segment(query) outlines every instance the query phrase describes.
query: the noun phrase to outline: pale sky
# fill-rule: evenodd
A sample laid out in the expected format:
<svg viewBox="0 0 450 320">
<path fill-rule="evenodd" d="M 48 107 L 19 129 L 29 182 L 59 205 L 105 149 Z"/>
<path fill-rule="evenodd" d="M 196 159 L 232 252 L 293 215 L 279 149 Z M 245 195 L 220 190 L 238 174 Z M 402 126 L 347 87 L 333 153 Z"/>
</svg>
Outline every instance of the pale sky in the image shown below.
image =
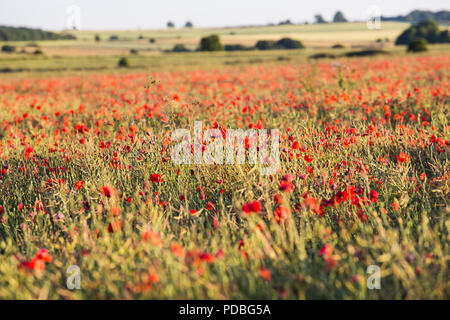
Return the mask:
<svg viewBox="0 0 450 320">
<path fill-rule="evenodd" d="M 292 0 L 165 0 L 29 0 L 0 0 L 0 25 L 37 27 L 50 30 L 61 30 L 65 28 L 70 15 L 67 11 L 70 6 L 75 5 L 80 8 L 80 26 L 82 30 L 152 29 L 161 29 L 166 27 L 167 20 L 173 21 L 176 26 L 183 26 L 188 19 L 197 27 L 213 27 L 251 25 L 256 25 L 279 22 L 288 19 L 297 23 L 310 22 L 314 21 L 314 15 L 320 13 L 327 20 L 331 20 L 336 10 L 341 10 L 349 20 L 365 20 L 367 7 L 371 5 L 376 5 L 380 8 L 382 16 L 390 16 L 409 13 L 413 9 L 437 10 L 450 9 L 450 2 L 446 0 L 317 0 L 310 1 Z"/>
</svg>

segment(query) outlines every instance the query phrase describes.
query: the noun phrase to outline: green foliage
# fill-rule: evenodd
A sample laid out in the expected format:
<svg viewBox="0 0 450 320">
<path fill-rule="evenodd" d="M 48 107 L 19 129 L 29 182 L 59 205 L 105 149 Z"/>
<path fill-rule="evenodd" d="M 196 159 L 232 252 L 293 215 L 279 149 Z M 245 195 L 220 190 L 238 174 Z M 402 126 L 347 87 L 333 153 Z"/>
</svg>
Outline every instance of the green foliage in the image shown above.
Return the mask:
<svg viewBox="0 0 450 320">
<path fill-rule="evenodd" d="M 121 57 L 118 62 L 118 66 L 121 67 L 128 67 L 130 66 L 129 61 L 127 57 Z"/>
<path fill-rule="evenodd" d="M 289 38 L 283 38 L 278 41 L 277 42 L 277 43 L 281 48 L 286 49 L 300 49 L 304 48 L 304 46 L 301 41 L 296 40 Z"/>
<path fill-rule="evenodd" d="M 286 19 L 288 20 L 284 20 L 278 23 L 278 25 L 290 25 L 294 24 L 290 21 L 292 20 Z"/>
<path fill-rule="evenodd" d="M 396 40 L 395 45 L 408 45 L 412 41 L 417 38 L 421 38 L 425 39 L 429 43 L 446 43 L 450 42 L 450 39 L 448 31 L 440 31 L 439 26 L 433 20 L 427 19 L 412 26 L 404 31 Z"/>
<path fill-rule="evenodd" d="M 0 41 L 29 41 L 52 40 L 76 40 L 76 37 L 70 34 L 66 34 L 44 31 L 40 29 L 35 29 L 23 27 L 14 27 L 0 26 Z"/>
<path fill-rule="evenodd" d="M 316 53 L 318 54 L 314 54 L 308 57 L 311 59 L 317 59 L 332 58 L 336 58 L 336 55 L 327 53 Z"/>
<path fill-rule="evenodd" d="M 281 49 L 277 44 L 277 42 L 276 41 L 268 40 L 260 40 L 256 43 L 255 48 L 257 48 L 259 50 L 270 50 Z"/>
<path fill-rule="evenodd" d="M 210 36 L 202 38 L 200 42 L 199 51 L 223 51 L 223 47 L 221 43 L 220 38 L 218 35 L 210 35 Z"/>
<path fill-rule="evenodd" d="M 377 49 L 366 49 L 368 50 L 352 51 L 345 53 L 345 56 L 348 57 L 362 57 L 369 56 L 384 55 L 388 54 L 388 52 L 383 50 Z"/>
<path fill-rule="evenodd" d="M 1 49 L 2 52 L 8 53 L 12 53 L 16 51 L 16 47 L 15 46 L 7 45 L 3 45 Z"/>
<path fill-rule="evenodd" d="M 315 23 L 322 24 L 327 23 L 327 22 L 323 17 L 321 14 L 317 14 L 315 17 Z"/>
<path fill-rule="evenodd" d="M 182 44 L 177 44 L 173 47 L 172 52 L 189 52 L 192 50 L 190 50 Z"/>
<path fill-rule="evenodd" d="M 407 52 L 423 52 L 428 50 L 427 46 L 427 42 L 425 39 L 421 38 L 416 38 L 409 43 L 407 50 Z"/>
<path fill-rule="evenodd" d="M 255 47 L 259 50 L 268 50 L 287 49 L 300 49 L 304 48 L 304 45 L 300 41 L 289 38 L 284 38 L 277 41 L 265 40 L 261 40 L 256 43 Z"/>
<path fill-rule="evenodd" d="M 342 23 L 347 22 L 347 20 L 341 11 L 337 11 L 335 14 L 334 19 L 333 17 L 333 22 L 336 23 Z"/>
<path fill-rule="evenodd" d="M 244 51 L 253 50 L 254 48 L 255 47 L 250 47 L 240 44 L 232 44 L 228 45 L 225 45 L 224 48 L 225 51 Z"/>
<path fill-rule="evenodd" d="M 450 11 L 446 10 L 443 10 L 435 12 L 423 10 L 414 10 L 405 16 L 401 16 L 401 15 L 393 17 L 381 17 L 381 21 L 393 21 L 406 22 L 417 23 L 423 20 L 428 19 L 434 20 L 438 23 L 443 24 L 450 24 Z"/>
</svg>

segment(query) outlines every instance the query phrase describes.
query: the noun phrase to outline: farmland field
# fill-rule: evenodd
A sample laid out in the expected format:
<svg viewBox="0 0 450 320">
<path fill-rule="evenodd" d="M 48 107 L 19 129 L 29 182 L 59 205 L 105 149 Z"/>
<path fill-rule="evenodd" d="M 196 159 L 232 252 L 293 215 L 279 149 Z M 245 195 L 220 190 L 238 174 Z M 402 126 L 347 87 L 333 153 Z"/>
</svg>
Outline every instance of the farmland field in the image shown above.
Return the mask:
<svg viewBox="0 0 450 320">
<path fill-rule="evenodd" d="M 130 69 L 115 67 L 123 49 L 99 55 L 85 54 L 94 32 L 80 32 L 75 46 L 61 55 L 51 53 L 67 47 L 40 43 L 46 55 L 0 54 L 0 68 L 11 72 L 0 73 L 0 299 L 130 299 L 134 298 L 191 299 L 450 299 L 449 247 L 450 239 L 449 177 L 450 54 L 446 45 L 433 45 L 428 53 L 406 54 L 403 47 L 385 46 L 387 54 L 374 57 L 313 60 L 307 56 L 320 52 L 346 53 L 352 45 L 367 46 L 380 36 L 364 38 L 348 23 L 338 27 L 339 37 L 318 26 L 303 26 L 299 32 L 282 26 L 263 29 L 265 37 L 276 29 L 274 40 L 292 31 L 308 45 L 307 33 L 321 32 L 322 45 L 313 43 L 305 50 L 254 52 L 168 54 L 150 51 L 130 57 Z M 230 129 L 277 129 L 280 133 L 280 170 L 273 175 L 261 175 L 261 165 L 175 164 L 172 159 L 173 131 L 186 128 L 193 135 L 195 121 L 202 121 L 203 129 L 216 128 L 224 135 Z M 193 45 L 205 31 L 174 30 L 170 37 Z M 81 289 L 67 289 L 68 267 L 80 268 Z M 243 44 L 263 37 L 251 28 L 216 32 L 237 32 Z M 380 289 L 370 288 L 368 266 L 380 268 Z M 394 39 L 405 25 L 392 23 L 382 37 Z M 338 38 L 349 47 L 342 49 L 328 49 Z M 165 37 L 165 32 L 141 32 L 146 37 Z M 126 45 L 126 51 L 140 43 L 134 43 Z M 108 50 L 109 43 L 99 45 Z"/>
</svg>

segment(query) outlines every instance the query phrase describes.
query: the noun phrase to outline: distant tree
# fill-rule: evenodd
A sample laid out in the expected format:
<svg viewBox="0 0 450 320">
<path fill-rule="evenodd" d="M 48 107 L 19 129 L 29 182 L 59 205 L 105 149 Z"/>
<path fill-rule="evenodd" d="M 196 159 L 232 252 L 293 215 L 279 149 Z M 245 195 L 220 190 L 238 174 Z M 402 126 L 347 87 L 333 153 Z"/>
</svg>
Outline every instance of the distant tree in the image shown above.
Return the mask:
<svg viewBox="0 0 450 320">
<path fill-rule="evenodd" d="M 255 48 L 259 50 L 272 50 L 281 49 L 279 45 L 278 45 L 276 41 L 268 40 L 260 40 L 255 44 Z"/>
<path fill-rule="evenodd" d="M 74 40 L 77 38 L 71 34 L 65 33 L 56 33 L 52 32 L 44 31 L 40 29 L 35 29 L 23 27 L 14 27 L 0 26 L 0 41 L 28 41 L 51 40 Z"/>
<path fill-rule="evenodd" d="M 289 38 L 284 38 L 277 41 L 265 40 L 261 40 L 256 43 L 255 48 L 259 50 L 268 50 L 287 49 L 300 49 L 304 48 L 304 46 L 300 41 Z"/>
<path fill-rule="evenodd" d="M 321 24 L 326 23 L 328 22 L 323 18 L 321 14 L 317 14 L 316 16 L 315 14 L 315 23 Z"/>
<path fill-rule="evenodd" d="M 3 45 L 1 49 L 2 52 L 8 53 L 12 53 L 16 51 L 16 47 L 15 46 L 7 45 Z"/>
<path fill-rule="evenodd" d="M 139 35 L 138 39 L 140 40 L 144 39 L 144 36 L 143 35 Z"/>
<path fill-rule="evenodd" d="M 100 36 L 97 34 L 95 36 L 95 40 L 96 42 L 100 42 L 101 40 Z"/>
<path fill-rule="evenodd" d="M 192 50 L 190 50 L 182 44 L 177 44 L 173 47 L 172 52 L 189 52 Z"/>
<path fill-rule="evenodd" d="M 43 55 L 43 51 L 40 49 L 36 49 L 33 53 L 33 54 L 38 55 Z"/>
<path fill-rule="evenodd" d="M 189 21 L 187 21 L 185 25 L 185 28 L 193 28 L 193 23 Z"/>
<path fill-rule="evenodd" d="M 279 21 L 279 25 L 290 25 L 294 23 L 290 22 L 292 21 L 288 19 L 280 22 Z"/>
<path fill-rule="evenodd" d="M 427 46 L 427 42 L 425 39 L 421 38 L 415 38 L 417 39 L 413 39 L 409 44 L 407 50 L 407 52 L 421 52 L 426 51 L 428 50 Z"/>
<path fill-rule="evenodd" d="M 220 41 L 220 39 L 218 35 L 211 35 L 207 37 L 203 37 L 200 42 L 199 51 L 221 51 L 224 49 Z"/>
<path fill-rule="evenodd" d="M 338 23 L 348 22 L 347 21 L 347 19 L 346 19 L 341 11 L 337 11 L 333 19 L 333 22 Z"/>
<path fill-rule="evenodd" d="M 248 47 L 241 44 L 228 44 L 230 45 L 225 45 L 224 48 L 225 51 L 245 51 L 251 50 L 255 49 L 252 47 Z"/>
<path fill-rule="evenodd" d="M 127 57 L 123 57 L 119 59 L 118 64 L 119 67 L 128 67 L 130 66 L 129 61 Z"/>
<path fill-rule="evenodd" d="M 167 28 L 174 28 L 175 26 L 176 25 L 172 22 L 170 21 L 168 22 L 167 23 Z"/>
<path fill-rule="evenodd" d="M 155 43 L 156 41 L 156 39 L 154 38 L 150 38 L 149 41 L 151 43 Z"/>
<path fill-rule="evenodd" d="M 440 39 L 439 42 L 442 43 L 450 43 L 450 35 L 449 30 L 443 30 L 445 31 L 441 31 L 439 39 Z"/>
<path fill-rule="evenodd" d="M 332 48 L 335 49 L 345 48 L 345 46 L 341 44 L 338 43 L 334 45 L 333 44 Z"/>
<path fill-rule="evenodd" d="M 130 54 L 131 54 L 135 55 L 139 53 L 140 52 L 136 49 L 130 49 Z"/>
<path fill-rule="evenodd" d="M 109 38 L 110 41 L 115 41 L 119 40 L 119 37 L 116 35 L 111 35 Z"/>
<path fill-rule="evenodd" d="M 381 17 L 381 21 L 393 21 L 410 22 L 414 24 L 426 19 L 431 19 L 442 25 L 446 25 L 450 24 L 450 11 L 446 10 L 443 10 L 435 12 L 423 10 L 414 10 L 405 16 Z"/>
<path fill-rule="evenodd" d="M 425 39 L 429 43 L 446 43 L 450 42 L 450 39 L 448 31 L 440 31 L 439 26 L 432 20 L 426 19 L 412 26 L 404 31 L 396 40 L 395 45 L 408 45 L 409 43 L 417 38 Z"/>
<path fill-rule="evenodd" d="M 278 41 L 277 40 L 277 45 L 284 49 L 300 49 L 304 48 L 304 45 L 300 41 L 289 38 L 284 38 Z"/>
</svg>

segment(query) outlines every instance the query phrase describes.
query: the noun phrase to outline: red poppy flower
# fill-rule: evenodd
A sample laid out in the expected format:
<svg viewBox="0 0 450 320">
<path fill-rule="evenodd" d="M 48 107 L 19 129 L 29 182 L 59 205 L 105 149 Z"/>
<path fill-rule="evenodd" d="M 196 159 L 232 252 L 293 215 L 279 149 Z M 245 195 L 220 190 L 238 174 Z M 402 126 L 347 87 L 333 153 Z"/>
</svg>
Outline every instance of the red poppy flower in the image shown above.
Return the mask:
<svg viewBox="0 0 450 320">
<path fill-rule="evenodd" d="M 112 221 L 108 226 L 108 232 L 111 233 L 117 232 L 121 230 L 123 225 L 122 221 Z"/>
<path fill-rule="evenodd" d="M 331 256 L 333 251 L 333 248 L 331 244 L 327 243 L 321 248 L 319 252 L 321 256 L 325 257 L 326 258 Z"/>
<path fill-rule="evenodd" d="M 115 194 L 115 192 L 114 188 L 113 188 L 109 186 L 104 186 L 100 188 L 100 192 L 104 195 L 109 198 L 113 197 Z"/>
<path fill-rule="evenodd" d="M 79 181 L 74 185 L 75 189 L 80 190 L 84 187 L 85 184 L 84 181 Z"/>
<path fill-rule="evenodd" d="M 397 162 L 400 163 L 405 163 L 409 162 L 410 158 L 408 155 L 402 152 L 398 155 L 397 156 Z"/>
<path fill-rule="evenodd" d="M 154 183 L 159 183 L 161 180 L 161 176 L 158 174 L 152 174 L 150 178 L 150 180 Z"/>
<path fill-rule="evenodd" d="M 377 203 L 378 195 L 378 194 L 375 190 L 371 190 L 369 196 L 371 201 L 375 203 Z"/>
<path fill-rule="evenodd" d="M 274 215 L 275 220 L 279 223 L 280 222 L 283 220 L 285 220 L 290 214 L 290 209 L 287 207 L 281 205 L 275 210 Z"/>
</svg>

